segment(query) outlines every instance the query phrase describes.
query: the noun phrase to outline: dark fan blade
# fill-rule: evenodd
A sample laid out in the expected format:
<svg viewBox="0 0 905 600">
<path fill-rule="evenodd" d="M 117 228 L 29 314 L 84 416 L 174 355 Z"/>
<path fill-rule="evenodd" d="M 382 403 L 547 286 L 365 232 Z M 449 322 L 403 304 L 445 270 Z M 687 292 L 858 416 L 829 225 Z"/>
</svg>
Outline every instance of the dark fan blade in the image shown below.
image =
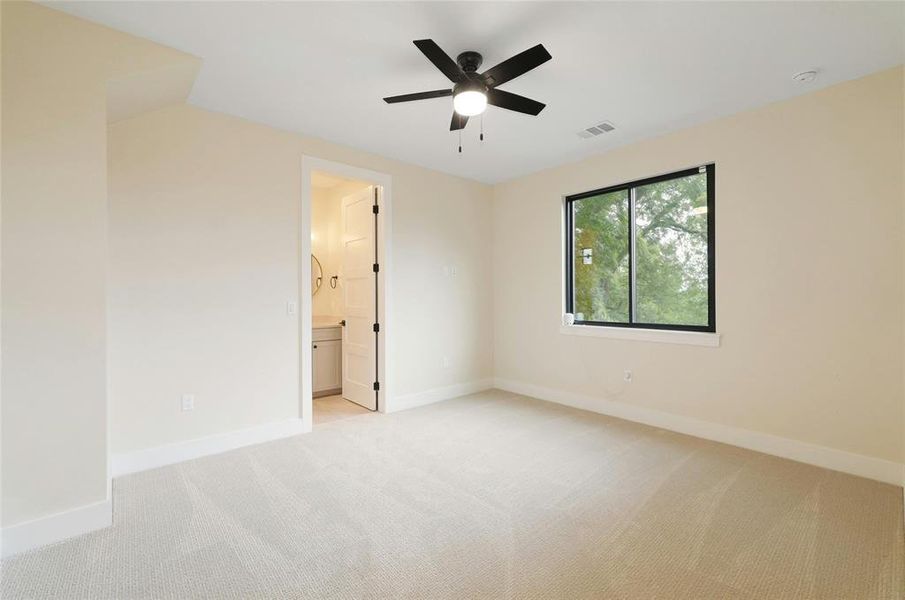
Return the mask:
<svg viewBox="0 0 905 600">
<path fill-rule="evenodd" d="M 486 84 L 492 87 L 499 85 L 515 78 L 537 67 L 552 58 L 552 57 L 541 43 L 512 57 L 484 72 L 481 76 Z"/>
<path fill-rule="evenodd" d="M 428 99 L 451 96 L 453 91 L 450 89 L 448 90 L 438 90 L 416 93 L 393 96 L 384 98 L 384 101 L 388 103 L 396 103 L 405 102 Z"/>
<path fill-rule="evenodd" d="M 489 104 L 506 109 L 536 116 L 545 108 L 545 104 L 536 101 L 522 96 L 497 89 L 489 89 L 487 93 L 487 100 Z"/>
<path fill-rule="evenodd" d="M 454 111 L 452 118 L 450 126 L 450 131 L 454 131 L 464 129 L 467 123 L 469 117 L 460 115 Z"/>
<path fill-rule="evenodd" d="M 464 77 L 464 73 L 455 61 L 451 58 L 431 39 L 425 39 L 423 40 L 414 40 L 413 42 L 430 61 L 452 82 L 457 83 Z"/>
</svg>

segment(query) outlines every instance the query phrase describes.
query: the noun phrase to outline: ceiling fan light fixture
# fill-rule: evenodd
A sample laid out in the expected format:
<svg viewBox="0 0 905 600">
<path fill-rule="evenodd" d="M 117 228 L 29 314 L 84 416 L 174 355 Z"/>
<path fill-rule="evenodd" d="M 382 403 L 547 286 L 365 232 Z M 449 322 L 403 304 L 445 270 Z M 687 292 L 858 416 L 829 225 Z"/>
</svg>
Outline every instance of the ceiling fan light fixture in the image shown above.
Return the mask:
<svg viewBox="0 0 905 600">
<path fill-rule="evenodd" d="M 453 100 L 454 110 L 460 115 L 469 117 L 478 115 L 484 112 L 487 106 L 487 98 L 486 94 L 480 91 L 471 89 L 459 92 L 454 96 Z"/>
<path fill-rule="evenodd" d="M 443 89 L 385 97 L 384 102 L 391 104 L 452 96 L 454 110 L 450 124 L 450 131 L 460 131 L 465 128 L 470 117 L 481 115 L 488 105 L 536 117 L 546 107 L 543 103 L 499 89 L 499 86 L 534 69 L 553 58 L 541 43 L 512 57 L 481 73 L 477 72 L 483 62 L 479 52 L 469 51 L 461 53 L 455 61 L 431 39 L 421 39 L 412 41 L 422 53 L 453 85 L 453 89 Z"/>
</svg>

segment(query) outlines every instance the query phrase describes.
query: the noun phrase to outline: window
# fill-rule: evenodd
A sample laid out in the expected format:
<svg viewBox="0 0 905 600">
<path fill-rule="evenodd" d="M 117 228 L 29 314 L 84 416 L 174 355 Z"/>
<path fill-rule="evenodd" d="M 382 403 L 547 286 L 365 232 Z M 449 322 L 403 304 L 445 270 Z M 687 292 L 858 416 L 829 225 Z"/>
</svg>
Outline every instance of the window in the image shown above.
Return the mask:
<svg viewBox="0 0 905 600">
<path fill-rule="evenodd" d="M 714 229 L 714 168 L 713 164 L 572 196 L 566 198 L 566 311 L 575 314 L 575 324 L 711 332 L 715 332 Z"/>
</svg>

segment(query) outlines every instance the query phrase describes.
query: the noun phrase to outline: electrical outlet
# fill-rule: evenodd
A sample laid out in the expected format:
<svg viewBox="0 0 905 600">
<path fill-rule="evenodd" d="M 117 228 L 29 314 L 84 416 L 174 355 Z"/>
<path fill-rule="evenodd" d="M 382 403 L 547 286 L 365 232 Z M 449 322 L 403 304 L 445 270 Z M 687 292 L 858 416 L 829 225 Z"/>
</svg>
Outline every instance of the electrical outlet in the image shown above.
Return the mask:
<svg viewBox="0 0 905 600">
<path fill-rule="evenodd" d="M 628 383 L 631 383 L 633 379 L 633 375 L 631 370 L 625 370 L 624 373 L 624 381 Z"/>
<path fill-rule="evenodd" d="M 195 395 L 193 394 L 183 394 L 181 400 L 181 405 L 182 411 L 190 411 L 194 409 Z"/>
<path fill-rule="evenodd" d="M 291 301 L 287 302 L 287 315 L 289 316 L 293 316 L 297 314 L 297 303 L 294 301 Z"/>
<path fill-rule="evenodd" d="M 449 368 L 450 364 L 450 361 L 448 356 L 443 356 L 441 360 L 441 364 L 442 368 Z"/>
</svg>

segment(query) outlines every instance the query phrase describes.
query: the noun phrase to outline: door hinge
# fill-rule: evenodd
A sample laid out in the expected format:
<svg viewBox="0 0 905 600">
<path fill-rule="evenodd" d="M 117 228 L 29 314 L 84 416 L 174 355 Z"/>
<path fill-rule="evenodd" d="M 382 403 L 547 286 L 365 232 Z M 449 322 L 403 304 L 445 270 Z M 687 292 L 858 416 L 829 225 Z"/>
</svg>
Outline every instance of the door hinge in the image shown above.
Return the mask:
<svg viewBox="0 0 905 600">
<path fill-rule="evenodd" d="M 380 387 L 380 383 L 376 381 L 373 384 L 373 390 L 375 391 L 379 391 Z"/>
<path fill-rule="evenodd" d="M 373 272 L 375 273 L 379 272 L 379 265 L 378 263 L 374 263 L 373 266 Z"/>
<path fill-rule="evenodd" d="M 374 323 L 373 326 L 373 331 L 376 333 L 380 331 L 380 327 L 379 323 Z"/>
<path fill-rule="evenodd" d="M 378 214 L 379 212 L 379 207 L 376 203 L 372 206 L 372 210 L 374 214 Z"/>
</svg>

